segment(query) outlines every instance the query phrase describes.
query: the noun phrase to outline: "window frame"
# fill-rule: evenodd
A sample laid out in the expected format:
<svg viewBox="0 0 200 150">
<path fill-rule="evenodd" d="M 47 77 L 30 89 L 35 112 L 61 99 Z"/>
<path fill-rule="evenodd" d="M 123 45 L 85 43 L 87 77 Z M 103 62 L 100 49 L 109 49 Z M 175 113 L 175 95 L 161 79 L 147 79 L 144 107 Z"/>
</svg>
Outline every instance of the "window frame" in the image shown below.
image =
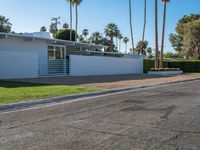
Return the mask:
<svg viewBox="0 0 200 150">
<path fill-rule="evenodd" d="M 65 50 L 66 50 L 65 46 L 61 45 L 48 45 L 47 48 L 47 52 L 48 60 L 64 60 L 65 58 Z M 58 48 L 59 46 L 60 51 L 59 49 L 60 53 L 60 59 L 57 59 L 56 57 L 56 53 L 57 49 L 55 48 Z M 50 59 L 49 55 L 49 51 L 52 50 L 53 51 L 53 55 Z M 53 49 L 50 49 L 51 46 Z"/>
</svg>

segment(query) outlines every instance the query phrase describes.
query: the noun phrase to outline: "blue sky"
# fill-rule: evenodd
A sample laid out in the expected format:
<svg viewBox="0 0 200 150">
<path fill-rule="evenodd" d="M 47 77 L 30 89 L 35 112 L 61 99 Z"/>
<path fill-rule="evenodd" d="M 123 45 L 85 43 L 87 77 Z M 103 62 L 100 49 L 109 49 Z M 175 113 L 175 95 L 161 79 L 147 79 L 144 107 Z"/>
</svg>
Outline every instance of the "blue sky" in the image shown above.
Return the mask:
<svg viewBox="0 0 200 150">
<path fill-rule="evenodd" d="M 62 24 L 66 22 L 69 23 L 69 6 L 66 2 L 66 0 L 0 0 L 0 15 L 3 15 L 10 19 L 10 20 L 13 25 L 12 29 L 16 32 L 34 32 L 39 31 L 40 27 L 44 25 L 48 27 L 51 22 L 51 17 L 55 16 L 56 17 L 60 16 Z M 83 0 L 83 2 L 79 8 L 79 33 L 85 28 L 89 29 L 90 33 L 97 31 L 103 32 L 106 25 L 112 22 L 118 24 L 119 27 L 124 36 L 128 36 L 130 38 L 129 20 L 128 9 L 128 0 Z M 166 44 L 165 51 L 173 51 L 170 44 L 168 40 L 168 35 L 173 32 L 175 32 L 175 27 L 178 20 L 185 15 L 193 13 L 200 13 L 200 0 L 172 0 L 168 5 L 167 19 L 166 28 Z M 142 30 L 143 22 L 143 0 L 132 0 L 133 14 L 134 39 L 135 43 L 141 39 Z M 149 42 L 149 46 L 154 47 L 154 0 L 148 0 L 147 13 L 147 25 L 146 38 Z M 159 24 L 160 31 L 159 33 L 161 38 L 162 16 L 163 10 L 163 6 L 160 0 L 159 1 Z M 130 41 L 129 46 L 130 48 Z M 75 22 L 75 16 L 74 19 Z"/>
</svg>

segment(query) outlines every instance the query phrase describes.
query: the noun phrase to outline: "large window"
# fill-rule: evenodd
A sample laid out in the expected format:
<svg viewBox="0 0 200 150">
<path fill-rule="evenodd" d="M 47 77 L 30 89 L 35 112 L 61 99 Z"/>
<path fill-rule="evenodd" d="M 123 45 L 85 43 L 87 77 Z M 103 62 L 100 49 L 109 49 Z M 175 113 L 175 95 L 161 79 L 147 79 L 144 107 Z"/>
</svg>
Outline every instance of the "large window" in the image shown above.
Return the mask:
<svg viewBox="0 0 200 150">
<path fill-rule="evenodd" d="M 48 59 L 51 60 L 64 59 L 64 47 L 60 46 L 48 46 Z"/>
</svg>

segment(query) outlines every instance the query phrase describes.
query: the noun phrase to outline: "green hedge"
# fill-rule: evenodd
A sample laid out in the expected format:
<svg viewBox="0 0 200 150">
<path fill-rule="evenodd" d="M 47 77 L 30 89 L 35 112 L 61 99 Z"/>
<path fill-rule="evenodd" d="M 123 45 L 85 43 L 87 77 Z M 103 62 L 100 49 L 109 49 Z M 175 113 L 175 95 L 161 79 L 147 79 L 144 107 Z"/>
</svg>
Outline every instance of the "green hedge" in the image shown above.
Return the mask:
<svg viewBox="0 0 200 150">
<path fill-rule="evenodd" d="M 182 60 L 180 61 L 164 61 L 164 67 L 173 68 L 181 68 L 181 70 L 183 70 L 185 72 L 192 72 L 190 73 L 196 72 L 200 72 L 200 60 Z M 154 60 L 149 60 L 145 59 L 144 62 L 144 73 L 147 73 L 150 69 L 154 67 Z"/>
</svg>

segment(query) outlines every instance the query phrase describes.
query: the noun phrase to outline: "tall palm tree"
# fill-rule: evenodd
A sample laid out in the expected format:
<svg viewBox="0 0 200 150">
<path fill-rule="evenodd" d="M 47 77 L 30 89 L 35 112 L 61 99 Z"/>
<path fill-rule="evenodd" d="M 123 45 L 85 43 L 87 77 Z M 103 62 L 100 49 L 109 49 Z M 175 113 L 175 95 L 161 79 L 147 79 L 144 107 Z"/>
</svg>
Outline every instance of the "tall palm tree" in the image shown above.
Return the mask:
<svg viewBox="0 0 200 150">
<path fill-rule="evenodd" d="M 78 5 L 80 5 L 82 1 L 83 0 L 74 0 L 74 2 L 76 6 L 76 28 L 75 41 L 77 41 L 78 27 Z"/>
<path fill-rule="evenodd" d="M 127 53 L 127 43 L 129 42 L 129 38 L 128 37 L 124 37 L 123 41 L 125 44 L 125 53 Z"/>
<path fill-rule="evenodd" d="M 86 43 L 88 41 L 87 37 L 89 34 L 89 30 L 88 29 L 84 29 L 82 32 L 82 33 L 85 37 L 86 39 Z"/>
<path fill-rule="evenodd" d="M 73 21 L 72 14 L 72 8 L 74 4 L 74 0 L 65 0 L 70 3 L 70 41 L 72 41 L 72 19 Z"/>
<path fill-rule="evenodd" d="M 142 43 L 144 43 L 145 36 L 146 26 L 146 21 L 147 7 L 147 0 L 144 0 L 144 21 L 143 30 L 142 39 Z M 143 48 L 144 50 L 143 44 L 141 44 L 141 52 L 143 55 Z"/>
<path fill-rule="evenodd" d="M 129 0 L 129 13 L 130 23 L 131 37 L 132 49 L 134 49 L 134 44 L 133 33 L 132 20 L 132 7 L 131 0 Z"/>
<path fill-rule="evenodd" d="M 10 23 L 8 18 L 5 17 L 0 15 L 0 32 L 7 32 L 5 33 L 11 32 L 11 28 L 12 24 Z"/>
<path fill-rule="evenodd" d="M 160 59 L 160 63 L 159 67 L 162 68 L 163 68 L 163 57 L 164 47 L 165 33 L 166 18 L 167 4 L 167 2 L 170 2 L 170 0 L 162 0 L 162 1 L 164 4 L 163 21 L 163 25 L 162 34 L 162 39 L 161 50 Z"/>
<path fill-rule="evenodd" d="M 119 30 L 117 25 L 113 23 L 111 23 L 107 25 L 104 31 L 104 32 L 108 38 L 109 36 L 110 38 L 110 42 L 111 40 L 110 47 L 110 51 L 113 51 L 113 39 L 116 35 L 116 34 L 118 31 Z"/>
<path fill-rule="evenodd" d="M 158 45 L 158 0 L 155 0 L 155 66 L 153 67 L 158 68 L 158 52 L 159 54 Z"/>
<path fill-rule="evenodd" d="M 119 38 L 119 51 L 121 51 L 121 41 L 123 38 L 122 34 L 120 34 L 118 38 Z"/>
</svg>

